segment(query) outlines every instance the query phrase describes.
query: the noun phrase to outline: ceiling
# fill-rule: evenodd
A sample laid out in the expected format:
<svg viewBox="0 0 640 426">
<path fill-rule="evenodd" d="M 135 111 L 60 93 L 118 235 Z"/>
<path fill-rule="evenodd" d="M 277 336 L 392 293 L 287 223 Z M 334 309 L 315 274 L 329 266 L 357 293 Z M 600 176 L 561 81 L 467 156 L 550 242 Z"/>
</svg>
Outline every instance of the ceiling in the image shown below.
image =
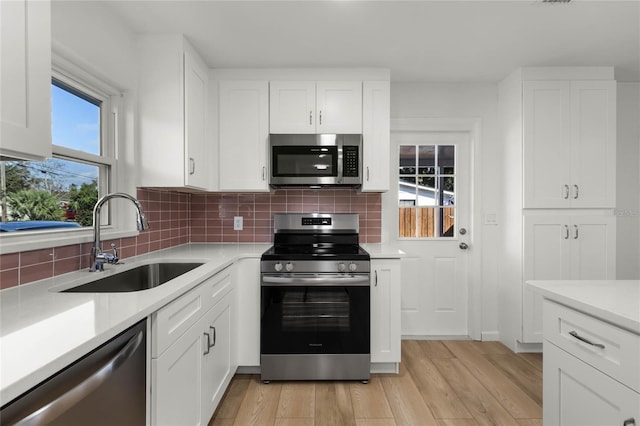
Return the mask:
<svg viewBox="0 0 640 426">
<path fill-rule="evenodd" d="M 222 68 L 341 67 L 381 67 L 390 69 L 392 81 L 471 82 L 497 82 L 519 66 L 582 66 L 615 65 L 618 81 L 640 81 L 640 1 L 574 0 L 569 3 L 545 3 L 539 0 L 483 1 L 364 1 L 344 0 L 322 1 L 303 0 L 291 1 L 261 1 L 163 0 L 125 1 L 105 0 L 106 4 L 137 33 L 183 32 L 210 67 Z"/>
</svg>

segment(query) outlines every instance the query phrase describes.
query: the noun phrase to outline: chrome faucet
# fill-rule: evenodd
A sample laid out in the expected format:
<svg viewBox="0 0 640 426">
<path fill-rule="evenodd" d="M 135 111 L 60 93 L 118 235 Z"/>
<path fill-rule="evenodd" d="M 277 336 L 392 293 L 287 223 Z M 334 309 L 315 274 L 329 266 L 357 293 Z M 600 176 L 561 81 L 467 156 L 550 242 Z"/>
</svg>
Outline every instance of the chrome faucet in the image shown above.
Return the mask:
<svg viewBox="0 0 640 426">
<path fill-rule="evenodd" d="M 116 264 L 119 260 L 116 245 L 111 243 L 112 253 L 104 253 L 101 248 L 100 235 L 100 213 L 102 205 L 113 198 L 124 198 L 129 200 L 134 203 L 137 213 L 136 221 L 138 230 L 140 231 L 149 229 L 149 223 L 138 200 L 131 196 L 125 193 L 112 193 L 104 196 L 98 200 L 94 207 L 93 214 L 94 240 L 90 256 L 91 262 L 89 272 L 102 271 L 104 263 Z"/>
</svg>

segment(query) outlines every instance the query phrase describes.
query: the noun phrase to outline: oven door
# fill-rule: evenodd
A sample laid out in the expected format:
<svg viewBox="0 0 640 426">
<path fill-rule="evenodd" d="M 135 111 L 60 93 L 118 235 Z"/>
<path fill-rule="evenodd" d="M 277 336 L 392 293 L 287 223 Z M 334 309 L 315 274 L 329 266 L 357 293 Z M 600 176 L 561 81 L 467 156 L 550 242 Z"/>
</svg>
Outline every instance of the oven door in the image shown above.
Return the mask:
<svg viewBox="0 0 640 426">
<path fill-rule="evenodd" d="M 261 354 L 370 354 L 370 297 L 369 274 L 263 274 L 261 289 Z"/>
</svg>

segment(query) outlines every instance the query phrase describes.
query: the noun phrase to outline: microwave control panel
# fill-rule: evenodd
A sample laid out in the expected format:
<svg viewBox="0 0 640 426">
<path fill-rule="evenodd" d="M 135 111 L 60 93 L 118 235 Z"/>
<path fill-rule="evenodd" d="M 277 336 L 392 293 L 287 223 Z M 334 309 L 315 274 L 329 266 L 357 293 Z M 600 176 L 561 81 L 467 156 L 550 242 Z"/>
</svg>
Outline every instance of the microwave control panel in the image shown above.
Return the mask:
<svg viewBox="0 0 640 426">
<path fill-rule="evenodd" d="M 359 177 L 359 146 L 349 146 L 345 145 L 343 148 L 343 177 Z"/>
</svg>

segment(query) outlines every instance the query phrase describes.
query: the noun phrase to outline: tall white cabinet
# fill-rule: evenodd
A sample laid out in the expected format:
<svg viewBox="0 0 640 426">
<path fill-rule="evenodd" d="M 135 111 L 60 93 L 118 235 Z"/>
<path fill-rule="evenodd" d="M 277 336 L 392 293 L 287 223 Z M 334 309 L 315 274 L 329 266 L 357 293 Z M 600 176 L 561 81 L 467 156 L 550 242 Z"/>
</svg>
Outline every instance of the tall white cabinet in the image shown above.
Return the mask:
<svg viewBox="0 0 640 426">
<path fill-rule="evenodd" d="M 52 156 L 51 112 L 51 6 L 49 1 L 24 0 L 0 1 L 0 29 L 1 33 L 0 66 L 0 157 L 41 161 Z"/>
<path fill-rule="evenodd" d="M 527 68 L 518 70 L 499 84 L 499 109 L 502 131 L 505 179 L 502 186 L 503 202 L 501 210 L 504 259 L 500 277 L 500 339 L 514 350 L 540 349 L 542 341 L 542 297 L 524 289 L 524 281 L 536 279 L 615 279 L 615 246 L 616 224 L 613 212 L 616 200 L 615 188 L 616 124 L 616 85 L 611 67 L 584 68 Z"/>
<path fill-rule="evenodd" d="M 193 189 L 208 189 L 211 165 L 209 141 L 207 135 L 209 84 L 208 68 L 188 41 L 181 35 L 146 35 L 139 37 L 138 44 L 140 59 L 139 84 L 139 114 L 140 130 L 138 162 L 140 169 L 139 186 Z"/>
</svg>

